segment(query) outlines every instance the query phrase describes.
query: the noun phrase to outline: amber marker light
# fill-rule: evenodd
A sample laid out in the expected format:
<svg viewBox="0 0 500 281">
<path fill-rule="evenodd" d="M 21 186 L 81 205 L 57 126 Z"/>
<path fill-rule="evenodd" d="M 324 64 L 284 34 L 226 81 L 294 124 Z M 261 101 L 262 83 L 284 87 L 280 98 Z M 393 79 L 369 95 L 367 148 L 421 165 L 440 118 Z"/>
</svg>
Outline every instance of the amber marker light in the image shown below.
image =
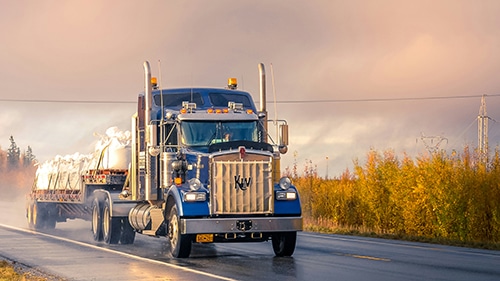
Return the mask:
<svg viewBox="0 0 500 281">
<path fill-rule="evenodd" d="M 180 186 L 182 183 L 182 178 L 178 177 L 177 176 L 174 180 L 174 183 L 178 186 Z"/>
<path fill-rule="evenodd" d="M 237 89 L 237 79 L 235 78 L 228 78 L 228 88 L 231 89 Z"/>
<path fill-rule="evenodd" d="M 158 86 L 157 79 L 156 77 L 151 77 L 151 84 L 153 89 L 157 89 Z"/>
</svg>

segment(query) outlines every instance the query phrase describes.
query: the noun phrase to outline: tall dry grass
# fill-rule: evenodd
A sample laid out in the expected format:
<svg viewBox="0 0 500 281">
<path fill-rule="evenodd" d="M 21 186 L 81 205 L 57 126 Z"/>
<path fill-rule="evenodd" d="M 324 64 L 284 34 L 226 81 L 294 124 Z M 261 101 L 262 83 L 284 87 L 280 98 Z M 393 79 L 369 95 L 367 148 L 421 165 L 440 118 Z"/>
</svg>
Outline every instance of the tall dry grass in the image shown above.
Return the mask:
<svg viewBox="0 0 500 281">
<path fill-rule="evenodd" d="M 428 157 L 422 156 L 414 160 L 405 155 L 398 157 L 391 151 L 380 152 L 373 150 L 368 153 L 364 165 L 356 161 L 353 172 L 347 171 L 338 178 L 328 180 L 320 178 L 314 173 L 309 173 L 305 176 L 295 178 L 294 182 L 300 193 L 306 228 L 335 229 L 402 236 L 476 243 L 500 243 L 500 159 L 498 151 L 486 165 L 475 153 L 466 148 L 463 152 L 447 154 L 443 152 Z"/>
</svg>

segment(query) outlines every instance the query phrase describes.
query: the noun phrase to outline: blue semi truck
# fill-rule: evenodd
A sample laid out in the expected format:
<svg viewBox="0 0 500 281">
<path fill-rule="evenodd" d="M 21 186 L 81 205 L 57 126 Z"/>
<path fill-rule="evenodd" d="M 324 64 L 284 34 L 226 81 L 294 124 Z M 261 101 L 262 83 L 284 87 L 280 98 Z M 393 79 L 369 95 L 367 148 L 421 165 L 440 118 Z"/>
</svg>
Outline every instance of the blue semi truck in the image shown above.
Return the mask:
<svg viewBox="0 0 500 281">
<path fill-rule="evenodd" d="M 91 221 L 92 234 L 95 240 L 111 244 L 130 244 L 134 242 L 136 233 L 167 238 L 172 256 L 178 258 L 189 258 L 192 243 L 243 242 L 271 241 L 276 256 L 291 256 L 295 249 L 297 232 L 302 230 L 301 206 L 298 192 L 288 177 L 280 177 L 280 155 L 287 152 L 288 138 L 288 126 L 284 120 L 267 120 L 264 65 L 259 63 L 260 89 L 260 109 L 256 108 L 251 95 L 247 92 L 238 90 L 236 79 L 229 78 L 227 88 L 195 88 L 159 89 L 156 80 L 151 74 L 149 63 L 144 62 L 145 91 L 138 96 L 137 112 L 132 116 L 128 160 L 120 169 L 111 169 L 102 164 L 108 146 L 104 146 L 93 165 L 85 168 L 79 167 L 73 184 L 69 186 L 71 174 L 60 168 L 56 169 L 43 181 L 37 178 L 28 197 L 27 212 L 28 224 L 35 229 L 55 227 L 56 222 L 63 222 L 68 219 L 79 218 Z M 277 136 L 270 137 L 267 123 L 276 125 Z"/>
</svg>

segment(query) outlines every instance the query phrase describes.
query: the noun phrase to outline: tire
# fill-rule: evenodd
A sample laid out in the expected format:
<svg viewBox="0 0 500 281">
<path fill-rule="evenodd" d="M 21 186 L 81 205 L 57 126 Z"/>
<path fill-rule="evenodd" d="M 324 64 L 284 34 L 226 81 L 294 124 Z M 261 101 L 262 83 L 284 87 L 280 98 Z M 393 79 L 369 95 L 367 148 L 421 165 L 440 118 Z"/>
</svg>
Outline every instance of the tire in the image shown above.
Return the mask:
<svg viewBox="0 0 500 281">
<path fill-rule="evenodd" d="M 102 215 L 103 211 L 102 202 L 98 198 L 94 198 L 92 205 L 92 221 L 91 219 L 92 232 L 94 241 L 102 241 L 103 239 L 102 225 L 103 225 L 102 221 L 103 219 Z"/>
<path fill-rule="evenodd" d="M 275 255 L 279 257 L 288 256 L 292 256 L 294 252 L 296 244 L 296 242 L 297 232 L 279 232 L 281 233 L 276 233 L 272 234 L 272 244 Z"/>
<path fill-rule="evenodd" d="M 34 211 L 33 207 L 34 203 L 34 201 L 30 201 L 27 206 L 26 209 L 26 213 L 28 225 L 29 229 L 35 229 L 33 213 Z"/>
<path fill-rule="evenodd" d="M 121 231 L 121 226 L 122 222 L 120 217 L 112 217 L 111 212 L 110 203 L 107 197 L 104 202 L 103 210 L 102 215 L 102 231 L 103 241 L 108 244 L 116 244 L 120 241 Z"/>
<path fill-rule="evenodd" d="M 36 201 L 34 201 L 30 203 L 28 211 L 28 220 L 30 229 L 36 230 L 40 230 L 44 228 L 44 209 L 42 205 Z"/>
<path fill-rule="evenodd" d="M 176 205 L 175 205 L 170 209 L 169 216 L 168 232 L 167 234 L 169 239 L 170 249 L 171 254 L 175 258 L 185 258 L 189 257 L 191 250 L 191 236 L 189 235 L 181 234 L 180 227 L 180 220 Z"/>
<path fill-rule="evenodd" d="M 55 229 L 57 221 L 58 214 L 57 212 L 57 208 L 55 204 L 46 204 L 44 208 L 44 212 L 45 216 L 44 221 L 44 226 L 42 226 L 46 229 Z"/>
<path fill-rule="evenodd" d="M 28 227 L 33 230 L 52 229 L 56 228 L 57 217 L 58 219 L 57 206 L 52 203 L 41 203 L 34 200 L 30 201 L 27 207 L 27 215 Z"/>
<path fill-rule="evenodd" d="M 121 225 L 121 232 L 120 243 L 123 244 L 133 244 L 135 239 L 135 235 L 136 233 L 135 231 L 130 224 L 128 218 L 126 217 L 124 218 L 122 218 Z"/>
</svg>

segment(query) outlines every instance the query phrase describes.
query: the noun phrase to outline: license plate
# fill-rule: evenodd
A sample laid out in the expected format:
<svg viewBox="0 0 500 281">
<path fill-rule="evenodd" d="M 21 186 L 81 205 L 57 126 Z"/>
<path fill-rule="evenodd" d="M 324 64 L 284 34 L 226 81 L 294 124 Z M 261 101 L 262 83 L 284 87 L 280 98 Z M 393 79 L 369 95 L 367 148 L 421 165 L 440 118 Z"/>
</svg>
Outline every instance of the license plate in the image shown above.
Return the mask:
<svg viewBox="0 0 500 281">
<path fill-rule="evenodd" d="M 208 243 L 213 242 L 213 239 L 214 235 L 212 234 L 197 234 L 196 237 L 196 242 L 201 243 Z"/>
</svg>

